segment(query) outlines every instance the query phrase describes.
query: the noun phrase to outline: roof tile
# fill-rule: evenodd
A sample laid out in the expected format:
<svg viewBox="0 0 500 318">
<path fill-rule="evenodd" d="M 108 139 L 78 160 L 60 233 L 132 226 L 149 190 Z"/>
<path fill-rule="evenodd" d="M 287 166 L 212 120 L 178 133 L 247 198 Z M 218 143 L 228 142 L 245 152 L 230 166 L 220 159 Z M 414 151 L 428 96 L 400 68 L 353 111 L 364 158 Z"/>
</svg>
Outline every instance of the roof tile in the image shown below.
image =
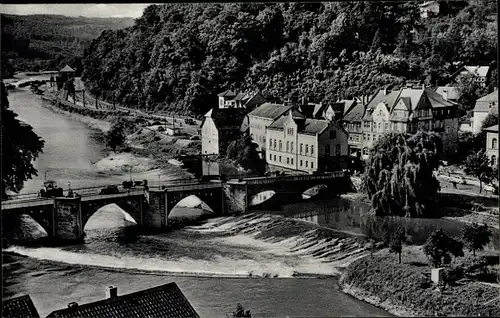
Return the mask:
<svg viewBox="0 0 500 318">
<path fill-rule="evenodd" d="M 2 317 L 8 317 L 23 318 L 25 317 L 30 318 L 34 317 L 38 318 L 40 316 L 31 299 L 29 295 L 24 295 L 22 296 L 2 301 Z"/>
</svg>

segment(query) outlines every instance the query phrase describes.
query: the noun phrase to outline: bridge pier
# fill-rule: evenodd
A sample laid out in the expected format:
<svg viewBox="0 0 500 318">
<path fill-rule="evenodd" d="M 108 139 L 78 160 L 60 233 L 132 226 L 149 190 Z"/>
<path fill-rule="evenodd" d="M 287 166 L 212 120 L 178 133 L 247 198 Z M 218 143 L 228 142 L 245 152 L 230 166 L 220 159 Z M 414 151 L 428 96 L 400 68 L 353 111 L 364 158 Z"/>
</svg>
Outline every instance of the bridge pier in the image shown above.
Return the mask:
<svg viewBox="0 0 500 318">
<path fill-rule="evenodd" d="M 83 240 L 84 236 L 81 203 L 81 197 L 72 198 L 58 197 L 54 198 L 53 219 L 52 233 L 49 233 L 49 236 L 58 241 L 65 241 L 70 242 Z"/>
<path fill-rule="evenodd" d="M 143 211 L 143 216 L 142 225 L 144 229 L 153 229 L 151 230 L 166 229 L 168 222 L 167 197 L 166 190 L 154 190 L 150 189 L 148 193 L 149 195 L 149 207 Z"/>
</svg>

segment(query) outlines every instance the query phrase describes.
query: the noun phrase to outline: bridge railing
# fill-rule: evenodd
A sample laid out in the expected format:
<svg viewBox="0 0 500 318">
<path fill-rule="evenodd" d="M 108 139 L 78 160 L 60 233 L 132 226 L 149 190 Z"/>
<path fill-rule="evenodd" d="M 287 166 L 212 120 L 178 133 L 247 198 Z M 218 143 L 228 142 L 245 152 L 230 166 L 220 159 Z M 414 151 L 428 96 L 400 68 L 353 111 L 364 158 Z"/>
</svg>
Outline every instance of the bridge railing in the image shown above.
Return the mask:
<svg viewBox="0 0 500 318">
<path fill-rule="evenodd" d="M 326 180 L 334 178 L 339 178 L 347 176 L 343 171 L 336 171 L 334 172 L 318 174 L 298 175 L 266 177 L 243 178 L 243 181 L 245 181 L 249 184 L 270 183 L 278 181 L 295 181 L 318 180 Z"/>
</svg>

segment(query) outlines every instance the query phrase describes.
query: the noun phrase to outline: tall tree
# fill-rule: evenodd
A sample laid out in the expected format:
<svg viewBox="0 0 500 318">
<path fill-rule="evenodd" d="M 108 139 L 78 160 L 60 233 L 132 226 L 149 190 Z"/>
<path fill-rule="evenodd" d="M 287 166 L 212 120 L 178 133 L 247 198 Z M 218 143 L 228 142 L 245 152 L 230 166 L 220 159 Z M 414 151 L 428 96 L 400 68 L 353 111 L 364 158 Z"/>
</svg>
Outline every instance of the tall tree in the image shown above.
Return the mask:
<svg viewBox="0 0 500 318">
<path fill-rule="evenodd" d="M 431 234 L 431 235 L 427 240 L 423 247 L 424 252 L 428 257 L 434 267 L 438 267 L 444 264 L 449 264 L 451 261 L 451 256 L 460 257 L 464 255 L 463 250 L 463 243 L 455 239 L 450 237 L 441 229 L 439 229 Z"/>
<path fill-rule="evenodd" d="M 2 134 L 1 138 L 2 168 L 2 187 L 1 192 L 2 198 L 6 198 L 6 190 L 10 189 L 17 192 L 22 189 L 24 182 L 37 175 L 37 171 L 33 165 L 34 160 L 42 153 L 44 142 L 39 136 L 34 133 L 31 126 L 17 119 L 17 114 L 9 109 L 8 93 L 3 82 L 1 84 L 1 124 Z"/>
<path fill-rule="evenodd" d="M 480 225 L 477 223 L 470 224 L 466 224 L 463 230 L 463 239 L 467 244 L 472 252 L 475 257 L 476 255 L 476 250 L 480 250 L 484 248 L 490 241 L 491 232 L 486 224 Z"/>
<path fill-rule="evenodd" d="M 474 177 L 478 178 L 480 184 L 479 193 L 482 193 L 482 188 L 483 182 L 488 182 L 491 178 L 492 167 L 491 166 L 487 155 L 484 149 L 482 149 L 475 153 L 470 154 L 466 159 L 464 163 L 465 168 L 464 170 L 466 174 Z"/>
<path fill-rule="evenodd" d="M 414 135 L 400 133 L 387 135 L 378 140 L 370 151 L 368 160 L 363 177 L 363 184 L 364 190 L 372 202 L 372 207 L 377 215 L 391 215 L 413 217 L 427 217 L 435 215 L 435 205 L 439 184 L 433 174 L 439 164 L 439 157 L 442 152 L 442 143 L 438 135 L 428 132 L 420 132 Z"/>
</svg>

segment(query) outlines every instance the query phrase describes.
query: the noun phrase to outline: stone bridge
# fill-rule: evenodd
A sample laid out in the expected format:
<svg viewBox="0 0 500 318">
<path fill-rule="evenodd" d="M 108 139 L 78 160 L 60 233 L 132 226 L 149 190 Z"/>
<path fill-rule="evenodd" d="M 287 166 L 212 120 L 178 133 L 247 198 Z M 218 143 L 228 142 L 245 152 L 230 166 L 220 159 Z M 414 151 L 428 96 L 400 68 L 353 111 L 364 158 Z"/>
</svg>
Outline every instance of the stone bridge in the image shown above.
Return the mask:
<svg viewBox="0 0 500 318">
<path fill-rule="evenodd" d="M 314 175 L 297 175 L 289 176 L 249 178 L 237 180 L 229 180 L 223 183 L 219 182 L 199 183 L 167 186 L 163 189 L 150 189 L 146 191 L 140 189 L 122 193 L 105 195 L 95 194 L 85 195 L 73 198 L 62 197 L 50 198 L 40 198 L 28 200 L 10 200 L 2 202 L 2 223 L 7 232 L 14 227 L 7 225 L 15 223 L 15 219 L 24 214 L 29 215 L 45 229 L 51 239 L 58 241 L 81 241 L 84 237 L 84 229 L 87 222 L 96 211 L 104 206 L 111 204 L 116 204 L 131 215 L 139 226 L 145 231 L 166 229 L 168 217 L 175 205 L 188 196 L 194 195 L 204 202 L 214 211 L 215 215 L 221 215 L 247 211 L 249 200 L 255 195 L 264 191 L 271 190 L 286 196 L 286 202 L 290 202 L 290 196 L 297 198 L 306 190 L 320 184 L 326 185 L 333 195 L 347 192 L 352 190 L 350 178 L 341 172 Z"/>
</svg>

